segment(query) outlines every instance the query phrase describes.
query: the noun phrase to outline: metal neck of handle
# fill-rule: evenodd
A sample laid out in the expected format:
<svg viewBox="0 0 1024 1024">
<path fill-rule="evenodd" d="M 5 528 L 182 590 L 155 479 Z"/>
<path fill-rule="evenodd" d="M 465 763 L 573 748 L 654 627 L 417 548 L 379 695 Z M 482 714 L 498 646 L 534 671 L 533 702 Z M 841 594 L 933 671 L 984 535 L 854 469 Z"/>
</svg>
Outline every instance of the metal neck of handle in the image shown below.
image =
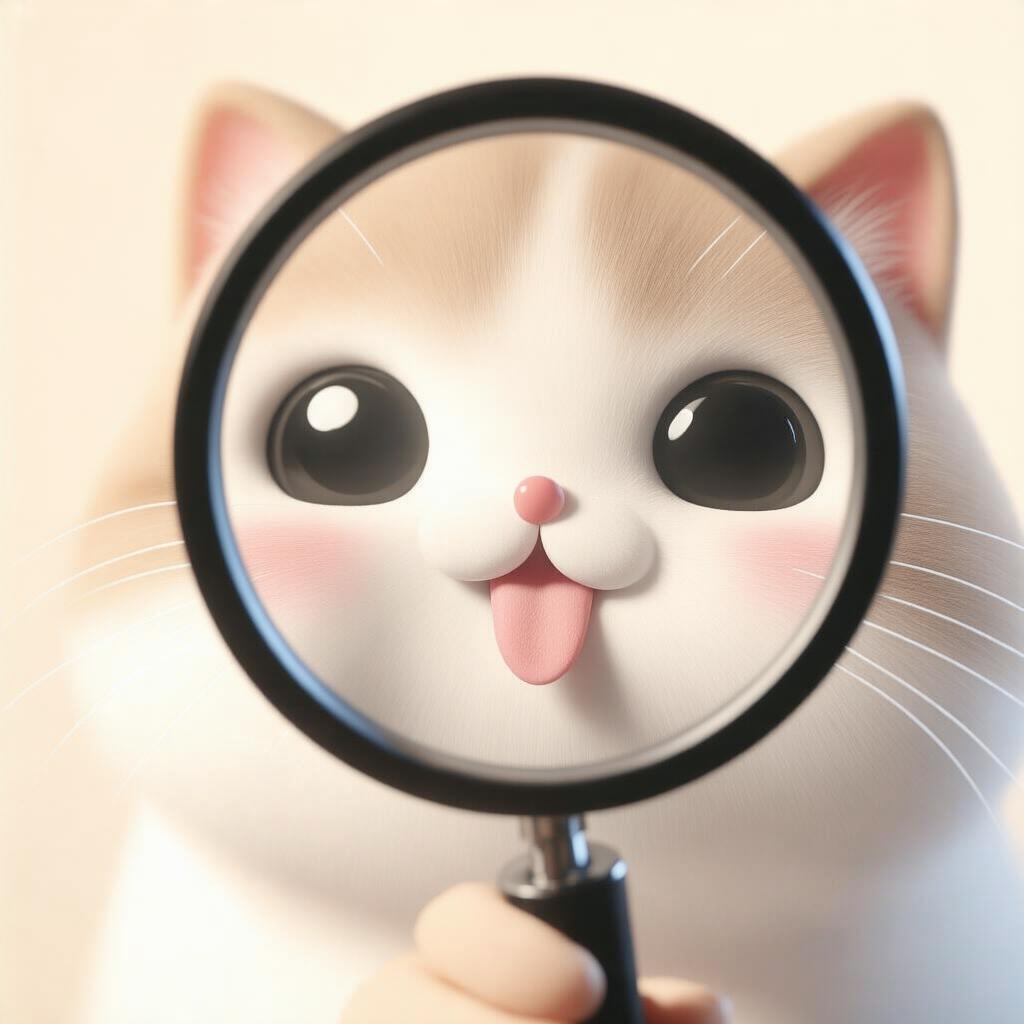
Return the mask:
<svg viewBox="0 0 1024 1024">
<path fill-rule="evenodd" d="M 556 888 L 586 873 L 591 864 L 591 854 L 584 827 L 583 815 L 524 817 L 520 819 L 521 834 L 528 844 L 532 881 L 538 888 Z"/>
</svg>

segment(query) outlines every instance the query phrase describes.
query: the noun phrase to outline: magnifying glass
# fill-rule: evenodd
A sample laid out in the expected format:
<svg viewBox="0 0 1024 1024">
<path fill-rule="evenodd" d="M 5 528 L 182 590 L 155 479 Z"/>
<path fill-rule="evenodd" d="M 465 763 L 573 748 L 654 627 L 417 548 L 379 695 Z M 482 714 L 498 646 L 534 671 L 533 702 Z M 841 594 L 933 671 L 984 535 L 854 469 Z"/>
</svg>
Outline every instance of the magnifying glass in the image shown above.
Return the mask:
<svg viewBox="0 0 1024 1024">
<path fill-rule="evenodd" d="M 493 82 L 443 93 L 392 112 L 337 142 L 293 179 L 248 229 L 213 285 L 196 324 L 180 390 L 174 447 L 178 508 L 194 572 L 219 629 L 250 678 L 286 717 L 325 749 L 383 783 L 442 804 L 521 817 L 527 850 L 500 874 L 506 897 L 593 950 L 607 974 L 608 996 L 594 1021 L 640 1022 L 622 859 L 585 837 L 583 813 L 644 799 L 697 779 L 747 750 L 783 721 L 827 674 L 866 610 L 883 570 L 901 499 L 905 441 L 899 367 L 884 310 L 863 269 L 809 200 L 774 168 L 720 129 L 657 99 L 595 83 L 541 79 Z"/>
</svg>

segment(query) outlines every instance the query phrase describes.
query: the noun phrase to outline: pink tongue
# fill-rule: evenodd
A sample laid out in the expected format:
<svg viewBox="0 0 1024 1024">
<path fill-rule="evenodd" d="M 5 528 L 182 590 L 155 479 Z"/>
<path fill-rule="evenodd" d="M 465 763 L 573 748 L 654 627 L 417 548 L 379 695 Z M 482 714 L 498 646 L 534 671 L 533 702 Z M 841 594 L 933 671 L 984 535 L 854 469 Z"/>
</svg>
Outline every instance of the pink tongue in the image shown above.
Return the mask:
<svg viewBox="0 0 1024 1024">
<path fill-rule="evenodd" d="M 567 578 L 554 567 L 539 541 L 529 558 L 511 573 L 491 581 L 491 602 L 495 634 L 502 657 L 513 673 L 525 682 L 538 685 L 552 682 L 564 675 L 575 661 L 585 641 L 593 597 L 592 589 Z"/>
</svg>

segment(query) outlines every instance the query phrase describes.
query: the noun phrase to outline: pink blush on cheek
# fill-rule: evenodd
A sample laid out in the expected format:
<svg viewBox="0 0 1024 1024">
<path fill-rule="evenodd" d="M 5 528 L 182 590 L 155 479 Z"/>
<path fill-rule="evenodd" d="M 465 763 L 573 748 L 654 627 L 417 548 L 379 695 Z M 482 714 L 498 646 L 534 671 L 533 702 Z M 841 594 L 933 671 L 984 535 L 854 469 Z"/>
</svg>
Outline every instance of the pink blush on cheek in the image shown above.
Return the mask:
<svg viewBox="0 0 1024 1024">
<path fill-rule="evenodd" d="M 298 525 L 286 520 L 262 520 L 237 526 L 236 537 L 243 562 L 253 580 L 257 593 L 272 615 L 278 608 L 283 612 L 347 602 L 358 594 L 367 561 L 368 549 L 366 537 L 350 527 L 324 523 Z"/>
<path fill-rule="evenodd" d="M 831 567 L 839 537 L 836 527 L 823 521 L 787 525 L 771 525 L 750 528 L 737 540 L 736 563 L 748 577 L 750 587 L 761 599 L 770 601 L 788 613 L 799 613 L 809 606 L 817 595 L 821 582 L 816 576 L 826 576 Z"/>
</svg>

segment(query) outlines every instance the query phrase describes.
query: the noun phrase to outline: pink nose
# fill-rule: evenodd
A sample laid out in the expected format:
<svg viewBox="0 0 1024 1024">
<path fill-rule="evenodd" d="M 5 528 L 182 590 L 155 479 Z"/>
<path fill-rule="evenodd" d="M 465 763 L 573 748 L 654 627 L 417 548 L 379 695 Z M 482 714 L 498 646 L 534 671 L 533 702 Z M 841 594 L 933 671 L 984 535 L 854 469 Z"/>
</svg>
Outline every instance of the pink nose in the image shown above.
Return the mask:
<svg viewBox="0 0 1024 1024">
<path fill-rule="evenodd" d="M 565 501 L 565 492 L 556 482 L 545 476 L 532 476 L 523 480 L 516 489 L 514 497 L 515 509 L 523 520 L 540 526 L 554 519 L 562 512 Z"/>
</svg>

